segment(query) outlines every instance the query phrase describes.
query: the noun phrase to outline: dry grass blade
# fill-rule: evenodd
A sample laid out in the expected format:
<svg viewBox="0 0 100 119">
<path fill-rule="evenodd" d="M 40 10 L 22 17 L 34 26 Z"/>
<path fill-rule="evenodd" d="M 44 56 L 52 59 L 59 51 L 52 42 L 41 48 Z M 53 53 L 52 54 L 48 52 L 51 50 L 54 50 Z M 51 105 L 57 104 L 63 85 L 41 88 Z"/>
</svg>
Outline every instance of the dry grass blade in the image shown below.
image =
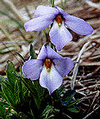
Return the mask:
<svg viewBox="0 0 100 119">
<path fill-rule="evenodd" d="M 100 4 L 97 4 L 89 0 L 85 0 L 86 3 L 90 6 L 96 8 L 100 10 Z"/>
<path fill-rule="evenodd" d="M 81 119 L 86 119 L 92 114 L 96 111 L 100 109 L 100 106 L 98 107 L 91 112 L 83 118 Z"/>
<path fill-rule="evenodd" d="M 72 82 L 71 87 L 72 91 L 74 88 L 74 84 L 77 76 L 78 70 L 79 65 L 81 56 L 85 50 L 86 48 L 90 43 L 90 41 L 89 41 L 85 44 L 84 45 L 79 53 L 78 57 L 76 61 L 76 63 L 74 67 L 72 78 Z"/>
<path fill-rule="evenodd" d="M 10 35 L 2 25 L 0 25 L 0 28 L 7 38 L 8 40 L 13 41 L 13 40 Z M 21 50 L 19 46 L 15 43 L 14 45 L 19 52 Z"/>
<path fill-rule="evenodd" d="M 14 2 L 12 2 L 9 0 L 1 0 L 2 3 L 5 4 L 6 7 L 10 7 L 10 8 L 13 12 L 14 13 L 15 13 L 18 18 L 24 23 L 24 20 L 21 16 L 21 15 L 16 8 L 13 3 Z"/>
</svg>

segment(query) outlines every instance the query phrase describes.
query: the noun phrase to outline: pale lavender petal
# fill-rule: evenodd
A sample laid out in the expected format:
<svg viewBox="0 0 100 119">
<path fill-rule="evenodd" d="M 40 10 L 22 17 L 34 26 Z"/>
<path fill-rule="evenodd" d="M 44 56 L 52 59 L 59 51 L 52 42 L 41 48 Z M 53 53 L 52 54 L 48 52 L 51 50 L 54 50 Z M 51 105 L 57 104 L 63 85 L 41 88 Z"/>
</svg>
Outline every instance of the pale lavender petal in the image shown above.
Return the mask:
<svg viewBox="0 0 100 119">
<path fill-rule="evenodd" d="M 62 78 L 53 65 L 52 65 L 50 73 L 49 71 L 48 73 L 45 67 L 44 67 L 41 73 L 40 77 L 39 82 L 41 86 L 48 89 L 50 96 L 51 94 L 52 93 L 61 86 L 63 79 Z"/>
<path fill-rule="evenodd" d="M 39 5 L 35 11 L 35 16 L 37 17 L 45 15 L 51 15 L 49 14 L 56 15 L 60 12 L 56 9 L 57 8 L 47 6 Z"/>
<path fill-rule="evenodd" d="M 61 8 L 57 6 L 54 7 L 57 9 L 58 9 L 60 15 L 61 14 L 62 15 L 65 20 L 66 18 L 66 16 L 70 15 L 68 14 Z"/>
<path fill-rule="evenodd" d="M 53 59 L 53 62 L 56 69 L 62 77 L 63 76 L 64 76 L 68 74 L 73 67 L 73 62 L 70 58 L 66 57 L 67 58 L 57 59 Z"/>
<path fill-rule="evenodd" d="M 58 58 L 62 58 L 62 56 L 55 52 L 51 47 L 47 45 L 43 45 L 39 54 L 37 58 L 38 59 L 46 60 L 44 59 L 46 58 L 50 58 L 51 59 Z"/>
<path fill-rule="evenodd" d="M 44 59 L 47 57 L 47 53 L 46 46 L 44 44 L 41 49 L 37 58 L 38 59 L 46 60 Z"/>
<path fill-rule="evenodd" d="M 59 51 L 68 43 L 72 40 L 72 36 L 69 31 L 68 31 L 64 25 L 64 24 L 63 22 L 61 27 L 58 26 L 58 25 L 56 21 L 53 23 L 52 29 L 51 27 L 50 34 L 51 42 L 55 45 L 57 50 Z"/>
<path fill-rule="evenodd" d="M 67 26 L 68 27 L 72 30 L 78 34 L 85 35 L 87 35 L 92 34 L 93 30 L 93 28 L 86 22 L 84 20 L 77 17 L 70 15 L 68 15 L 67 14 L 65 23 Z"/>
<path fill-rule="evenodd" d="M 51 59 L 57 58 L 61 58 L 63 57 L 56 52 L 49 46 L 46 46 L 47 52 L 47 57 Z"/>
<path fill-rule="evenodd" d="M 37 58 L 38 59 L 40 59 L 45 60 L 45 59 L 47 56 L 47 50 L 45 45 L 43 45 Z"/>
<path fill-rule="evenodd" d="M 26 61 L 22 67 L 22 71 L 25 76 L 26 74 L 26 77 L 32 80 L 37 80 L 40 76 L 41 71 L 42 71 L 43 66 L 41 65 L 43 65 L 43 61 L 41 60 L 35 59 L 30 60 Z"/>
<path fill-rule="evenodd" d="M 47 27 L 53 22 L 54 16 L 50 15 L 45 15 L 47 16 L 43 16 L 35 18 L 31 20 L 30 20 L 24 24 L 25 30 L 28 31 L 40 31 L 46 28 Z"/>
</svg>

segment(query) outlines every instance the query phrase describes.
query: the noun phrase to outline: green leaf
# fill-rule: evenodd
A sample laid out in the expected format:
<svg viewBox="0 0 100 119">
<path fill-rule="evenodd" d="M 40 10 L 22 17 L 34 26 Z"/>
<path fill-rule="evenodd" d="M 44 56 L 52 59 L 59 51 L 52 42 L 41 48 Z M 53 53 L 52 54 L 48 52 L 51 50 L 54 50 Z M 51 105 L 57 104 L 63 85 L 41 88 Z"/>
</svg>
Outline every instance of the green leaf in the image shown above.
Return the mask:
<svg viewBox="0 0 100 119">
<path fill-rule="evenodd" d="M 2 76 L 0 74 L 0 84 L 1 84 L 7 80 Z"/>
<path fill-rule="evenodd" d="M 9 104 L 7 102 L 1 101 L 0 102 L 0 106 L 7 107 L 9 107 Z"/>
<path fill-rule="evenodd" d="M 30 48 L 30 53 L 31 59 L 36 59 L 36 55 L 32 45 L 31 43 Z"/>
<path fill-rule="evenodd" d="M 15 69 L 13 64 L 9 59 L 7 62 L 7 69 L 6 74 L 7 72 L 7 78 L 13 88 L 14 88 L 15 82 L 18 78 L 14 75 L 15 71 Z"/>
<path fill-rule="evenodd" d="M 15 103 L 20 103 L 20 90 L 17 79 L 15 82 L 14 89 L 14 94 L 16 94 L 16 96 L 17 102 Z"/>
<path fill-rule="evenodd" d="M 0 74 L 0 82 L 4 80 L 7 80 L 2 76 Z"/>
<path fill-rule="evenodd" d="M 4 98 L 4 96 L 3 92 L 0 91 L 0 99 L 1 97 Z"/>
<path fill-rule="evenodd" d="M 67 108 L 69 104 L 70 105 L 73 100 L 73 98 L 76 93 L 74 90 L 66 90 L 68 91 L 64 92 L 64 96 L 62 98 L 62 104 L 63 106 L 67 106 Z"/>
<path fill-rule="evenodd" d="M 63 112 L 62 111 L 62 116 L 63 114 L 65 118 L 68 119 L 72 119 L 69 115 Z"/>
<path fill-rule="evenodd" d="M 73 107 L 75 108 L 68 108 L 67 110 L 71 111 L 69 112 L 79 113 L 79 111 L 80 111 L 78 107 Z"/>
<path fill-rule="evenodd" d="M 0 119 L 5 119 L 6 117 L 6 113 L 4 107 L 0 105 Z"/>
<path fill-rule="evenodd" d="M 51 114 L 53 113 L 54 107 L 49 105 L 48 104 L 42 113 L 42 115 L 40 116 L 45 117 L 42 119 L 48 119 L 49 116 L 49 118 L 54 116 Z"/>
<path fill-rule="evenodd" d="M 1 86 L 4 96 L 5 100 L 11 105 L 14 106 L 16 103 L 16 95 L 14 95 L 11 89 L 10 90 L 10 86 L 9 88 L 6 84 L 2 84 Z"/>
<path fill-rule="evenodd" d="M 27 92 L 28 87 L 27 89 L 28 81 L 27 80 L 29 79 L 24 79 L 22 76 L 22 72 L 20 75 L 17 71 L 16 74 L 13 74 L 18 78 L 15 82 L 14 91 L 15 94 L 19 94 L 15 96 L 17 97 L 20 102 L 21 99 L 21 101 L 25 100 L 25 96 L 27 95 L 28 91 Z M 21 71 L 21 70 L 20 69 L 20 71 Z"/>
<path fill-rule="evenodd" d="M 68 91 L 64 92 L 63 100 L 68 100 L 73 98 L 76 93 L 75 90 L 66 90 Z"/>
<path fill-rule="evenodd" d="M 71 101 L 71 103 L 67 106 L 70 107 L 78 103 L 79 101 L 79 99 L 78 99 Z"/>
<path fill-rule="evenodd" d="M 61 101 L 61 96 L 63 93 L 65 89 L 66 88 L 62 86 L 51 95 L 55 98 L 56 96 L 57 100 Z"/>
<path fill-rule="evenodd" d="M 43 99 L 43 96 L 45 92 L 45 89 L 41 87 L 37 79 L 35 82 L 34 80 L 34 89 L 32 90 L 36 90 L 37 95 L 37 99 L 39 107 L 40 108 L 41 103 Z"/>
<path fill-rule="evenodd" d="M 33 82 L 32 81 L 28 79 L 22 78 L 23 83 L 25 84 L 29 91 L 30 91 L 35 103 L 38 109 L 40 109 L 40 106 L 42 101 L 42 97 L 44 94 L 45 89 L 40 86 L 38 81 L 37 80 Z"/>
<path fill-rule="evenodd" d="M 51 0 L 52 7 L 54 7 L 54 0 Z"/>
</svg>

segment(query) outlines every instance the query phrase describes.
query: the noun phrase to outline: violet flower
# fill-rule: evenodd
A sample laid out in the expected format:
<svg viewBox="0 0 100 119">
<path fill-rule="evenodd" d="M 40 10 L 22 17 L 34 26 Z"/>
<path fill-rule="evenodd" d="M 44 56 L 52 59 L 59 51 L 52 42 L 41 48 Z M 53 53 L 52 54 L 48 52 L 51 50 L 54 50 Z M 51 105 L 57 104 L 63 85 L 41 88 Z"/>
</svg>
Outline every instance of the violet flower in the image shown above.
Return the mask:
<svg viewBox="0 0 100 119">
<path fill-rule="evenodd" d="M 26 31 L 40 31 L 44 29 L 49 26 L 49 25 L 53 23 L 53 24 L 50 31 L 49 36 L 50 34 L 51 41 L 56 47 L 56 48 L 58 51 L 62 49 L 66 44 L 72 40 L 72 36 L 70 32 L 68 31 L 66 27 L 68 27 L 72 30 L 78 34 L 84 35 L 88 35 L 92 33 L 93 32 L 93 28 L 86 22 L 84 20 L 74 16 L 67 14 L 64 10 L 59 7 L 54 7 L 44 6 L 40 5 L 40 7 L 39 5 L 35 11 L 35 16 L 37 17 L 25 23 L 24 28 L 25 26 Z"/>
<path fill-rule="evenodd" d="M 65 58 L 60 55 L 54 51 L 51 47 L 47 46 L 44 45 L 41 50 L 37 58 L 38 59 L 33 59 L 26 61 L 22 67 L 22 71 L 26 77 L 32 80 L 36 80 L 39 79 L 39 82 L 41 86 L 48 89 L 49 93 L 50 94 L 61 86 L 63 80 L 62 76 L 63 77 L 68 74 L 73 67 L 73 63 L 71 59 L 67 57 L 65 57 Z"/>
</svg>

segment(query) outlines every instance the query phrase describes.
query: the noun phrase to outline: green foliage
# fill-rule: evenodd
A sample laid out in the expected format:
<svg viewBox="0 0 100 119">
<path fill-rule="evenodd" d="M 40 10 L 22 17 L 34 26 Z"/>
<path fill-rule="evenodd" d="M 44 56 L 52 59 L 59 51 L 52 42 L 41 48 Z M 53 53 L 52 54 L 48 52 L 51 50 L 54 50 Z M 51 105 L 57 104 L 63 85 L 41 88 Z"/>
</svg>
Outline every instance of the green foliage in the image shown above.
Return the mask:
<svg viewBox="0 0 100 119">
<path fill-rule="evenodd" d="M 22 78 L 22 80 L 25 85 L 30 92 L 30 94 L 33 98 L 36 106 L 37 108 L 38 109 L 39 109 L 41 104 L 42 98 L 43 94 L 44 96 L 44 92 L 45 90 L 39 85 L 38 81 L 34 81 L 34 83 L 30 80 L 28 80 L 24 78 Z"/>
<path fill-rule="evenodd" d="M 52 7 L 54 7 L 54 0 L 51 0 Z"/>
<path fill-rule="evenodd" d="M 12 108 L 13 109 L 17 111 L 18 111 L 16 108 L 16 106 L 22 104 L 23 100 L 24 102 L 25 100 L 26 95 L 28 95 L 28 93 L 27 89 L 24 84 L 23 84 L 19 78 L 14 75 L 15 74 L 15 70 L 14 66 L 11 61 L 6 62 L 8 63 L 7 68 L 7 73 L 6 71 L 7 75 L 7 79 L 4 79 L 1 75 L 0 78 L 0 82 L 2 91 L 0 93 L 0 97 L 3 97 L 1 98 L 2 100 L 0 101 L 0 105 L 4 105 L 3 106 L 1 109 L 0 107 L 0 111 L 2 112 L 2 109 L 4 110 L 3 108 L 5 108 L 6 111 L 6 107 L 8 111 L 8 109 L 9 109 L 11 113 Z M 2 116 L 4 116 L 3 114 Z"/>
<path fill-rule="evenodd" d="M 6 112 L 3 106 L 2 107 L 0 103 L 0 119 L 4 119 L 6 116 Z"/>
<path fill-rule="evenodd" d="M 7 79 L 8 82 L 9 80 L 9 86 L 10 84 L 12 88 L 13 87 L 14 90 L 14 86 L 17 79 L 18 81 L 18 78 L 14 75 L 15 71 L 15 69 L 13 64 L 9 59 L 7 62 L 8 67 L 7 65 L 7 72 L 6 70 L 7 76 L 8 81 Z"/>
<path fill-rule="evenodd" d="M 55 116 L 53 115 L 54 107 L 49 105 L 48 104 L 42 113 L 42 117 L 44 117 L 44 119 L 48 119 Z"/>
<path fill-rule="evenodd" d="M 38 81 L 39 80 L 31 81 L 31 80 L 26 78 L 22 73 L 22 68 L 20 68 L 20 72 L 16 72 L 13 63 L 9 60 L 7 63 L 7 69 L 6 74 L 7 72 L 7 78 L 2 78 L 4 77 L 0 76 L 0 83 L 1 87 L 0 96 L 0 118 L 3 119 L 49 119 L 60 118 L 64 119 L 69 118 L 71 119 L 71 114 L 74 113 L 78 113 L 79 111 L 79 107 L 78 109 L 77 104 L 79 100 L 74 99 L 74 97 L 76 93 L 74 90 L 66 90 L 63 86 L 56 90 L 50 97 L 47 90 L 41 87 Z M 30 47 L 30 52 L 31 58 L 36 58 L 36 55 L 33 49 L 32 44 Z M 26 60 L 21 57 L 23 60 L 23 62 Z"/>
<path fill-rule="evenodd" d="M 72 112 L 77 113 L 80 111 L 79 108 L 75 107 L 71 108 L 68 108 L 68 110 Z"/>
<path fill-rule="evenodd" d="M 69 113 L 79 113 L 80 110 L 79 109 L 77 106 L 77 104 L 79 100 L 75 100 L 73 97 L 75 96 L 76 92 L 73 90 L 67 90 L 66 92 L 64 87 L 60 87 L 58 90 L 53 93 L 51 98 L 50 100 L 51 102 L 49 106 L 48 104 L 42 113 L 42 115 L 43 119 L 47 119 L 51 118 L 52 119 L 52 117 L 55 118 L 59 118 L 59 116 L 62 118 L 69 118 L 71 119 L 71 116 L 67 113 L 71 112 Z"/>
</svg>

